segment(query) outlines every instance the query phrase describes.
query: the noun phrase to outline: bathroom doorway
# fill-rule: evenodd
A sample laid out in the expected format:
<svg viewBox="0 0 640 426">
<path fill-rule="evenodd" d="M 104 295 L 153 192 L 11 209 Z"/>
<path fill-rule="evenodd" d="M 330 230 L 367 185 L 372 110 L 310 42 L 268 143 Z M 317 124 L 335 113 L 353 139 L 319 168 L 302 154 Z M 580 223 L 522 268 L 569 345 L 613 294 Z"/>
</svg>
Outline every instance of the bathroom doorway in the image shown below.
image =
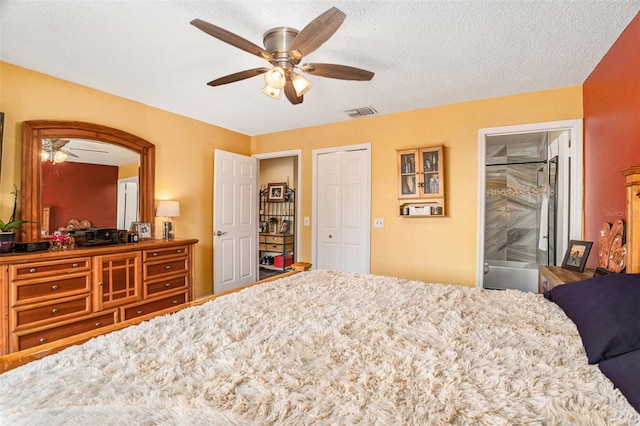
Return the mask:
<svg viewBox="0 0 640 426">
<path fill-rule="evenodd" d="M 479 142 L 479 179 L 478 268 L 477 287 L 497 289 L 517 289 L 536 293 L 538 286 L 538 265 L 555 265 L 561 262 L 569 239 L 580 239 L 582 224 L 582 120 L 567 121 L 481 130 Z"/>
</svg>

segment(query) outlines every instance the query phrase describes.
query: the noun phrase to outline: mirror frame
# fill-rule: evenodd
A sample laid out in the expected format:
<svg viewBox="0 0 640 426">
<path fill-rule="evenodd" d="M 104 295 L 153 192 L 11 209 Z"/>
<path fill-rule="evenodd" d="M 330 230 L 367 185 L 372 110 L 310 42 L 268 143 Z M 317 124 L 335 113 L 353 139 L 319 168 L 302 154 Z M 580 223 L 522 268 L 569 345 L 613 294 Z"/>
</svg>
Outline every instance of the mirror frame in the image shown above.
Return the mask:
<svg viewBox="0 0 640 426">
<path fill-rule="evenodd" d="M 36 241 L 41 239 L 42 209 L 42 170 L 41 163 L 42 139 L 55 138 L 75 138 L 99 141 L 116 145 L 132 150 L 140 155 L 139 178 L 139 221 L 152 223 L 154 219 L 155 171 L 155 145 L 139 137 L 117 129 L 97 124 L 75 121 L 36 120 L 23 122 L 21 205 L 21 219 L 31 221 L 23 225 L 25 241 Z"/>
</svg>

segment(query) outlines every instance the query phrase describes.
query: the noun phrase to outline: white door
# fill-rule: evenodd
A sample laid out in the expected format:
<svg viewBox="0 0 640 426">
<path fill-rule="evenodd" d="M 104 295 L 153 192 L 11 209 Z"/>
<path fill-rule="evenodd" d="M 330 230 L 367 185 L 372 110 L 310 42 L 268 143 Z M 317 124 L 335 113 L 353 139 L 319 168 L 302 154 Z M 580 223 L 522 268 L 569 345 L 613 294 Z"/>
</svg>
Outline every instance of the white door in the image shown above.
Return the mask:
<svg viewBox="0 0 640 426">
<path fill-rule="evenodd" d="M 330 269 L 340 271 L 370 273 L 370 157 L 368 148 L 317 154 L 316 165 L 317 175 L 316 194 L 316 245 L 314 266 L 318 269 Z"/>
<path fill-rule="evenodd" d="M 138 177 L 131 177 L 118 180 L 117 199 L 117 228 L 128 230 L 132 222 L 138 222 Z"/>
<path fill-rule="evenodd" d="M 214 169 L 214 216 L 213 227 L 214 235 L 213 239 L 214 265 L 214 293 L 230 290 L 253 282 L 257 280 L 257 251 L 258 247 L 257 238 L 258 233 L 257 216 L 257 159 L 219 150 L 215 150 Z"/>
</svg>

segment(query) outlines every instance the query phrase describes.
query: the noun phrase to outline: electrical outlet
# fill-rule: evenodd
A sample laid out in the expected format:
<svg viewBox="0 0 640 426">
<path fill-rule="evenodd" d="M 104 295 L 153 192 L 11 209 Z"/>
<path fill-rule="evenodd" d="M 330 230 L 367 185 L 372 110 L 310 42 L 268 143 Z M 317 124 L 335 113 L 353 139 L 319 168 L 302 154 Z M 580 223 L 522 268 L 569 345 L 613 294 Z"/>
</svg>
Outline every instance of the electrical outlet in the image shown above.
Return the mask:
<svg viewBox="0 0 640 426">
<path fill-rule="evenodd" d="M 310 218 L 307 216 L 305 216 L 303 220 L 304 220 L 304 226 L 310 226 Z"/>
<path fill-rule="evenodd" d="M 384 228 L 384 219 L 382 218 L 374 218 L 374 228 Z"/>
</svg>

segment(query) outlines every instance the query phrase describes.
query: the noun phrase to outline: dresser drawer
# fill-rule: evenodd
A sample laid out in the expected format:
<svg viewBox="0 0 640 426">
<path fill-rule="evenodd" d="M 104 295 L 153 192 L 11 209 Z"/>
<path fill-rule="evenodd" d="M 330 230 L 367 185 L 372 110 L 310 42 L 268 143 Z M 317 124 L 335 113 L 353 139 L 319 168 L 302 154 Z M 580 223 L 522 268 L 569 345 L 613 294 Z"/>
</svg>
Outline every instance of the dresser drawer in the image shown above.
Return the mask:
<svg viewBox="0 0 640 426">
<path fill-rule="evenodd" d="M 288 252 L 293 250 L 293 244 L 288 244 L 284 245 L 282 244 L 259 244 L 259 250 L 264 251 L 272 251 L 279 252 L 286 251 Z"/>
<path fill-rule="evenodd" d="M 44 324 L 52 322 L 58 322 L 62 320 L 91 313 L 91 295 L 88 293 L 82 296 L 78 297 L 59 299 L 52 303 L 44 305 L 42 304 L 20 308 L 13 309 L 12 330 L 18 330 L 40 324 Z"/>
<path fill-rule="evenodd" d="M 186 273 L 177 277 L 174 277 L 158 281 L 150 282 L 144 284 L 144 291 L 143 298 L 155 297 L 159 296 L 164 292 L 174 292 L 180 289 L 188 289 L 188 278 Z"/>
<path fill-rule="evenodd" d="M 48 277 L 55 275 L 73 273 L 84 271 L 89 271 L 91 268 L 91 261 L 89 257 L 78 258 L 50 261 L 44 261 L 29 263 L 14 265 L 10 266 L 10 278 L 12 281 L 35 278 L 42 277 Z"/>
<path fill-rule="evenodd" d="M 21 350 L 37 346 L 42 344 L 100 328 L 117 322 L 118 311 L 114 310 L 110 312 L 83 318 L 72 322 L 28 333 L 16 333 L 13 338 L 11 352 Z"/>
<path fill-rule="evenodd" d="M 293 235 L 287 235 L 283 236 L 279 235 L 265 235 L 264 242 L 268 244 L 277 244 L 292 243 L 293 241 Z"/>
<path fill-rule="evenodd" d="M 187 300 L 186 292 L 182 292 L 171 296 L 132 306 L 122 308 L 122 316 L 123 320 L 127 320 L 133 318 L 145 315 L 150 313 L 182 304 L 184 304 Z"/>
<path fill-rule="evenodd" d="M 145 250 L 143 253 L 143 261 L 150 261 L 174 257 L 185 257 L 188 252 L 188 248 L 185 244 L 185 246 L 179 246 L 175 247 L 163 248 L 151 250 Z"/>
<path fill-rule="evenodd" d="M 15 281 L 11 287 L 11 299 L 12 305 L 21 305 L 40 301 L 49 300 L 53 298 L 67 297 L 75 294 L 88 293 L 91 288 L 91 280 L 88 270 L 85 274 L 65 277 L 55 277 L 46 281 L 42 279 L 33 282 L 29 281 Z"/>
<path fill-rule="evenodd" d="M 184 272 L 188 271 L 188 258 L 183 258 L 185 259 L 169 260 L 159 263 L 149 263 L 145 264 L 144 268 L 145 272 L 145 281 L 150 278 L 159 277 L 166 274 L 172 275 L 176 273 Z"/>
</svg>

